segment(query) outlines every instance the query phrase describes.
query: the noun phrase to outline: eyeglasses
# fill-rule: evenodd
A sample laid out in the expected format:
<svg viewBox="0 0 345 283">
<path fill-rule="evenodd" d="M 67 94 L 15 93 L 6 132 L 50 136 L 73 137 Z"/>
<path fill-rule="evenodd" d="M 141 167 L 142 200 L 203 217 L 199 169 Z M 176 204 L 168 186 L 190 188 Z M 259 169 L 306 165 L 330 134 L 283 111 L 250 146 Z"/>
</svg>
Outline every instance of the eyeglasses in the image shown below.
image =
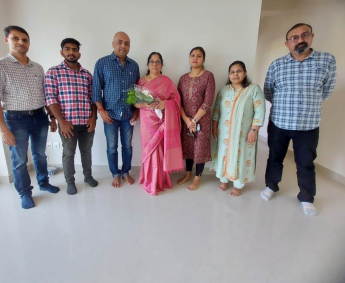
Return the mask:
<svg viewBox="0 0 345 283">
<path fill-rule="evenodd" d="M 240 70 L 240 69 L 236 71 L 230 71 L 229 74 L 232 75 L 237 74 L 235 73 L 239 74 L 243 72 L 243 70 Z"/>
<path fill-rule="evenodd" d="M 300 35 L 295 35 L 290 38 L 291 39 L 286 39 L 289 41 L 293 43 L 296 43 L 299 39 L 301 36 L 302 40 L 308 39 L 310 37 L 311 33 L 310 32 L 306 32 L 304 33 L 299 36 Z"/>
<path fill-rule="evenodd" d="M 154 65 L 161 65 L 161 61 L 155 61 L 151 60 L 150 59 L 149 64 Z"/>
</svg>

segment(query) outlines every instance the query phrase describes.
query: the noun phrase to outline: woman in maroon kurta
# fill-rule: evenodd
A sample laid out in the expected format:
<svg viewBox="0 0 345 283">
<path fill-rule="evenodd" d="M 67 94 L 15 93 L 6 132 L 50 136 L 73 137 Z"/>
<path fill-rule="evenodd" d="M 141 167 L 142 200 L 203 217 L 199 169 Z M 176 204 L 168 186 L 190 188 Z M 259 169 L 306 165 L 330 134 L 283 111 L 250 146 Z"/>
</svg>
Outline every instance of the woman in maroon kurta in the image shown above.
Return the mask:
<svg viewBox="0 0 345 283">
<path fill-rule="evenodd" d="M 206 161 L 211 161 L 211 151 L 210 147 L 211 137 L 211 113 L 210 109 L 212 105 L 215 91 L 215 81 L 212 73 L 204 69 L 205 55 L 205 50 L 201 47 L 196 47 L 191 50 L 189 59 L 191 67 L 191 71 L 180 77 L 178 88 L 181 98 L 181 116 L 183 120 L 181 137 L 183 152 L 183 156 L 186 161 L 186 175 L 182 178 L 178 180 L 178 184 L 183 184 L 190 180 L 192 176 L 192 170 L 194 162 L 196 163 L 196 173 L 193 181 L 188 188 L 190 190 L 195 190 L 199 187 L 201 175 Z"/>
</svg>

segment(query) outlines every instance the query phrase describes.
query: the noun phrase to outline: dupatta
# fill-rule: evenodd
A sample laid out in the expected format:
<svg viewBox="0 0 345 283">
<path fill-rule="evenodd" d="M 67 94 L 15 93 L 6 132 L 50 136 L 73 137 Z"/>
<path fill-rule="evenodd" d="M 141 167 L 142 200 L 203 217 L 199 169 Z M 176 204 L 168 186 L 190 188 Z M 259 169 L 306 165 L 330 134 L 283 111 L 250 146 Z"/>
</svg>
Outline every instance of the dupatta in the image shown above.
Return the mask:
<svg viewBox="0 0 345 283">
<path fill-rule="evenodd" d="M 243 117 L 244 107 L 248 99 L 250 99 L 253 91 L 256 85 L 251 83 L 250 85 L 240 92 L 236 97 L 231 110 L 230 117 L 230 121 L 229 138 L 227 150 L 225 158 L 224 171 L 224 175 L 229 179 L 233 181 L 238 179 L 237 172 L 237 166 L 228 166 L 232 164 L 237 164 L 239 143 L 242 117 Z"/>
</svg>

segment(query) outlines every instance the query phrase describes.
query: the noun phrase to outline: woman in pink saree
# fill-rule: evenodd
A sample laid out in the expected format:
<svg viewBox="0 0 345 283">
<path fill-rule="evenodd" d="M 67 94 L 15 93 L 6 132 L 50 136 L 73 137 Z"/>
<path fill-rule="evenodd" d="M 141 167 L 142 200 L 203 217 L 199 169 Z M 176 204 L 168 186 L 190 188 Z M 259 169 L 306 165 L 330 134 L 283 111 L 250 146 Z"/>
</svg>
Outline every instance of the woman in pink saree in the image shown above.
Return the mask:
<svg viewBox="0 0 345 283">
<path fill-rule="evenodd" d="M 138 81 L 138 85 L 142 86 L 150 90 L 158 103 L 146 104 L 135 104 L 135 107 L 140 108 L 140 126 L 141 134 L 142 154 L 141 158 L 142 164 L 139 181 L 150 195 L 156 195 L 167 188 L 172 188 L 172 184 L 170 178 L 169 173 L 184 170 L 181 141 L 180 136 L 181 125 L 180 118 L 180 97 L 176 88 L 171 79 L 166 76 L 162 75 L 161 71 L 163 64 L 163 59 L 160 53 L 156 52 L 152 52 L 149 57 L 147 62 L 148 70 L 147 75 Z M 161 110 L 163 114 L 161 118 L 156 114 L 155 109 Z"/>
</svg>

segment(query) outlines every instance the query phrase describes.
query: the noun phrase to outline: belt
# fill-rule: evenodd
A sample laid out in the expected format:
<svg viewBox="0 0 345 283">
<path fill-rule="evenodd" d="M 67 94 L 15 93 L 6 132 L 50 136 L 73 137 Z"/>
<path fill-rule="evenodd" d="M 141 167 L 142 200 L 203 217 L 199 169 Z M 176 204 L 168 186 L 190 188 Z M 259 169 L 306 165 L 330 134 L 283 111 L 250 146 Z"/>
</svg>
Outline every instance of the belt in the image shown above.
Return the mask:
<svg viewBox="0 0 345 283">
<path fill-rule="evenodd" d="M 7 110 L 3 112 L 5 112 L 13 114 L 31 115 L 34 115 L 42 112 L 44 108 L 45 107 L 41 107 L 41 108 L 33 110 L 20 111 L 12 110 Z"/>
</svg>

